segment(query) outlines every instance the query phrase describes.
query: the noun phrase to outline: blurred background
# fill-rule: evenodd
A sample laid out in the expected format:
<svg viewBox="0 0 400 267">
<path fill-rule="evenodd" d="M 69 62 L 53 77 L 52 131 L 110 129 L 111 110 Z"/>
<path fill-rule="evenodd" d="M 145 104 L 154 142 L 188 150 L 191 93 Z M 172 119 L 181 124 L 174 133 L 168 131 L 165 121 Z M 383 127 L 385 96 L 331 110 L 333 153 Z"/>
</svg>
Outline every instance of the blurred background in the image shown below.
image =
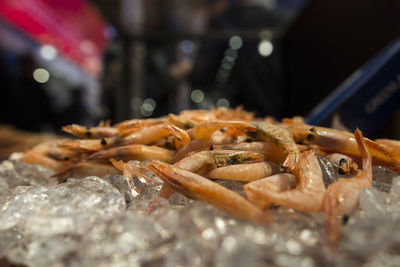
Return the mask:
<svg viewBox="0 0 400 267">
<path fill-rule="evenodd" d="M 132 118 L 145 118 L 175 113 L 185 109 L 219 107 L 236 107 L 240 105 L 260 116 L 272 116 L 278 119 L 297 115 L 305 116 L 360 67 L 397 38 L 400 32 L 400 2 L 393 0 L 382 1 L 364 0 L 184 0 L 0 0 L 0 143 L 2 147 L 10 146 L 12 137 L 27 140 L 22 131 L 59 134 L 61 126 L 72 123 L 94 126 L 101 120 L 111 119 L 112 123 Z M 399 138 L 398 106 L 387 112 L 385 121 L 370 132 L 375 137 Z"/>
</svg>

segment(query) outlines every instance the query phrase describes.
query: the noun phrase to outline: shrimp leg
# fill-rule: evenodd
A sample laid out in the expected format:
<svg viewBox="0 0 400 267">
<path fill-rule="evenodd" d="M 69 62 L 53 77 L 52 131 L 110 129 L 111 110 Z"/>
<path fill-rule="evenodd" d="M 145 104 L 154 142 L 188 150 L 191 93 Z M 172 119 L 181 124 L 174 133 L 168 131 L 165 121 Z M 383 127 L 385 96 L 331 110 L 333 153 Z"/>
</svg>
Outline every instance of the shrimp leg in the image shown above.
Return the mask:
<svg viewBox="0 0 400 267">
<path fill-rule="evenodd" d="M 215 206 L 220 209 L 225 211 L 230 214 L 240 218 L 252 221 L 257 223 L 264 224 L 270 223 L 271 219 L 261 210 L 253 205 L 247 200 L 236 193 L 204 177 L 168 164 L 157 161 L 150 161 L 149 164 L 152 170 L 167 184 L 175 190 L 191 198 L 197 199 Z"/>
</svg>

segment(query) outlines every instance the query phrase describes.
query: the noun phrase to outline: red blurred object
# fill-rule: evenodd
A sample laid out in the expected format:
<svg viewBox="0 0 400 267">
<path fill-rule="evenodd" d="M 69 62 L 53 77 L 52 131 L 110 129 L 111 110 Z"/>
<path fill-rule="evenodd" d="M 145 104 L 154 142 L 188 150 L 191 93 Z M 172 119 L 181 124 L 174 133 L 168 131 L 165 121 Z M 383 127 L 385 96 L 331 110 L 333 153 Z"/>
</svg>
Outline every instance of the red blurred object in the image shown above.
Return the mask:
<svg viewBox="0 0 400 267">
<path fill-rule="evenodd" d="M 106 30 L 106 24 L 98 12 L 89 4 L 83 0 L 0 0 L 0 16 L 6 21 L 14 25 L 40 43 L 52 45 L 62 54 L 76 63 L 89 73 L 96 76 L 101 72 L 101 57 L 107 41 Z"/>
</svg>

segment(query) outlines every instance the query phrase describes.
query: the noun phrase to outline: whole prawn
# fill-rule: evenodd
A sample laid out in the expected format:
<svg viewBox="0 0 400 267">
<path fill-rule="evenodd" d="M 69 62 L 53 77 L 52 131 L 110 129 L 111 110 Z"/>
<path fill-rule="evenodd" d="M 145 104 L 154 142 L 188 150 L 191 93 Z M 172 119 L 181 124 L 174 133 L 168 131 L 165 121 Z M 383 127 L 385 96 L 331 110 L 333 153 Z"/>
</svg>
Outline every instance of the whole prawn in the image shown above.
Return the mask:
<svg viewBox="0 0 400 267">
<path fill-rule="evenodd" d="M 333 250 L 335 249 L 340 239 L 342 226 L 342 221 L 340 216 L 351 213 L 359 204 L 359 199 L 361 188 L 372 188 L 372 159 L 364 139 L 361 132 L 357 129 L 354 135 L 362 157 L 362 169 L 355 177 L 346 179 L 342 178 L 328 187 L 323 202 L 323 207 L 325 214 L 325 225 L 329 240 Z"/>
<path fill-rule="evenodd" d="M 149 165 L 154 172 L 167 184 L 173 189 L 191 198 L 200 200 L 213 205 L 230 214 L 243 219 L 262 224 L 268 224 L 272 222 L 271 218 L 268 217 L 266 213 L 250 203 L 249 201 L 238 194 L 202 176 L 162 162 L 156 161 L 150 161 Z"/>
<path fill-rule="evenodd" d="M 295 175 L 297 182 L 297 186 L 293 189 L 285 191 L 277 191 L 276 188 L 282 188 L 282 186 L 275 186 L 277 182 L 281 184 L 290 184 L 288 177 L 277 174 L 278 178 L 270 179 L 274 176 L 248 183 L 244 186 L 244 190 L 249 200 L 256 205 L 262 208 L 266 208 L 271 204 L 279 205 L 295 209 L 300 211 L 317 212 L 322 210 L 322 203 L 325 193 L 325 187 L 322 176 L 322 171 L 320 167 L 316 156 L 310 151 L 303 153 L 295 169 Z"/>
</svg>

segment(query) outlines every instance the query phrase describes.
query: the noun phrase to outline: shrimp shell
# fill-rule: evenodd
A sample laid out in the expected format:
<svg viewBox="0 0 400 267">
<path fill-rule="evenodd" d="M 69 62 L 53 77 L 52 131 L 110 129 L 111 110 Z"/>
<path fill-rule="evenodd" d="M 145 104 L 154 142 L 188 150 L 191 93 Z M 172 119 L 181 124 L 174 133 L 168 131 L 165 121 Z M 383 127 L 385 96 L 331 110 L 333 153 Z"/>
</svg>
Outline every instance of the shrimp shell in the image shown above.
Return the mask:
<svg viewBox="0 0 400 267">
<path fill-rule="evenodd" d="M 216 179 L 223 179 L 243 181 L 249 182 L 273 175 L 278 172 L 278 167 L 275 163 L 262 162 L 257 163 L 241 164 L 227 166 L 214 169 L 204 175 L 206 177 Z"/>
<path fill-rule="evenodd" d="M 236 217 L 262 224 L 268 224 L 272 222 L 272 219 L 265 213 L 258 208 L 252 205 L 249 201 L 238 194 L 212 181 L 197 174 L 157 161 L 150 161 L 149 164 L 153 171 L 167 184 L 175 190 L 191 198 L 197 199 L 215 206 L 220 209 Z"/>
</svg>

